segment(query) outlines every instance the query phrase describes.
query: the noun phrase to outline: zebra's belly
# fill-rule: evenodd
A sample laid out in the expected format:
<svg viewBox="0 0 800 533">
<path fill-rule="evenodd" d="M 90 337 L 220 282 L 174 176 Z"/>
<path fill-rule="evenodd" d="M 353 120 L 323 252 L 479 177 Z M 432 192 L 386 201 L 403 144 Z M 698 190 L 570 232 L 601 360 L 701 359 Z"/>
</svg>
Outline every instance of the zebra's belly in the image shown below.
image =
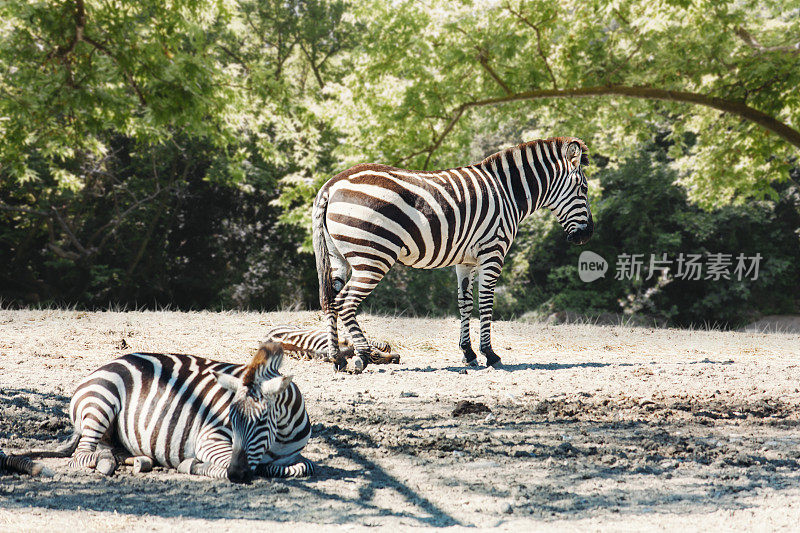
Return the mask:
<svg viewBox="0 0 800 533">
<path fill-rule="evenodd" d="M 448 250 L 440 256 L 426 257 L 420 257 L 419 254 L 398 256 L 397 261 L 402 264 L 413 268 L 426 269 L 434 269 L 448 267 L 458 265 L 466 265 L 473 266 L 477 265 L 477 258 L 472 248 L 467 248 L 458 250 Z"/>
<path fill-rule="evenodd" d="M 195 457 L 195 448 L 198 432 L 195 421 L 184 417 L 156 417 L 138 416 L 124 408 L 117 420 L 116 429 L 116 436 L 120 444 L 130 453 L 135 456 L 145 456 L 164 466 L 176 467 L 185 459 Z"/>
</svg>

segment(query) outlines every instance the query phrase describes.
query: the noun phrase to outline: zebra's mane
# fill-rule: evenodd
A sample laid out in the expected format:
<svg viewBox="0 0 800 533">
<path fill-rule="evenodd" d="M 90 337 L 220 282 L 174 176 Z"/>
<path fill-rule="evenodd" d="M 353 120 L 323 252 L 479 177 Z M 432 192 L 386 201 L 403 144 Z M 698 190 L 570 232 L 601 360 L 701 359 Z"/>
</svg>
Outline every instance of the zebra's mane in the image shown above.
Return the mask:
<svg viewBox="0 0 800 533">
<path fill-rule="evenodd" d="M 264 366 L 271 367 L 276 366 L 282 356 L 283 350 L 280 344 L 272 342 L 268 342 L 262 344 L 256 354 L 248 365 L 242 378 L 242 385 L 251 386 L 260 368 Z"/>
<path fill-rule="evenodd" d="M 545 144 L 555 142 L 560 149 L 565 144 L 571 142 L 576 142 L 580 147 L 582 152 L 581 161 L 582 166 L 588 164 L 588 159 L 587 155 L 588 149 L 583 140 L 573 137 L 554 137 L 545 139 L 538 139 L 520 144 L 503 150 L 486 157 L 480 164 L 488 164 L 496 160 L 503 158 L 507 155 L 513 154 L 514 152 L 523 150 L 528 147 L 534 147 L 540 144 Z"/>
</svg>

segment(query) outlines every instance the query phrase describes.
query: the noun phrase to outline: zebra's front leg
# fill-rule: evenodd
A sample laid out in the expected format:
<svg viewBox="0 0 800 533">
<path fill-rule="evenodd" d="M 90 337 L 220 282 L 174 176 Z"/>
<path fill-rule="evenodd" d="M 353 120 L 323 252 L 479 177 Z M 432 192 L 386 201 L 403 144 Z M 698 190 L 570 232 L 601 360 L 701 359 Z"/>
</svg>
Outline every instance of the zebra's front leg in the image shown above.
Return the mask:
<svg viewBox="0 0 800 533">
<path fill-rule="evenodd" d="M 347 364 L 347 371 L 353 373 L 361 373 L 369 363 L 372 349 L 355 317 L 356 311 L 361 301 L 369 295 L 385 274 L 381 266 L 360 268 L 354 266 L 352 276 L 337 297 L 336 305 L 340 312 L 340 316 L 354 347 L 356 354 Z"/>
<path fill-rule="evenodd" d="M 503 265 L 503 256 L 493 255 L 483 259 L 479 267 L 479 302 L 480 324 L 480 351 L 487 361 L 487 366 L 498 368 L 502 367 L 500 357 L 496 355 L 491 346 L 491 324 L 493 312 L 494 294 L 495 286 Z"/>
<path fill-rule="evenodd" d="M 255 469 L 255 475 L 263 477 L 277 478 L 298 477 L 305 477 L 312 476 L 314 472 L 314 463 L 300 455 L 297 455 L 289 461 L 279 461 L 268 463 L 259 463 Z"/>
<path fill-rule="evenodd" d="M 178 467 L 177 470 L 182 473 L 208 477 L 218 479 L 228 479 L 227 468 L 214 463 L 201 461 L 195 458 L 188 458 L 181 462 Z"/>
<path fill-rule="evenodd" d="M 477 356 L 471 346 L 469 326 L 473 307 L 473 282 L 475 270 L 475 266 L 461 265 L 456 265 L 456 270 L 458 285 L 458 305 L 461 321 L 460 327 L 459 346 L 463 352 L 463 362 L 470 366 L 477 366 Z"/>
</svg>

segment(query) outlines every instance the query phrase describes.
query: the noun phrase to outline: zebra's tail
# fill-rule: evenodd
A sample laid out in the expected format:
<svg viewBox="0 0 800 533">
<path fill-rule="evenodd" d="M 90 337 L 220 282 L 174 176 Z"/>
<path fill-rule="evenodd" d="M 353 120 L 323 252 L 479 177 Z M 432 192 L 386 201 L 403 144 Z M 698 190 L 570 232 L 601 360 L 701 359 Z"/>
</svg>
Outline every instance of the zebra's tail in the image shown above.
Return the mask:
<svg viewBox="0 0 800 533">
<path fill-rule="evenodd" d="M 327 189 L 323 187 L 318 194 L 315 200 L 312 213 L 312 234 L 313 244 L 319 281 L 319 288 L 320 302 L 323 312 L 327 313 L 333 304 L 336 295 L 329 253 L 326 238 L 325 218 L 328 202 L 328 193 Z"/>
<path fill-rule="evenodd" d="M 73 431 L 72 435 L 58 447 L 54 449 L 35 449 L 18 455 L 18 457 L 34 458 L 57 458 L 70 457 L 76 449 L 81 436 L 80 432 L 76 431 Z"/>
</svg>

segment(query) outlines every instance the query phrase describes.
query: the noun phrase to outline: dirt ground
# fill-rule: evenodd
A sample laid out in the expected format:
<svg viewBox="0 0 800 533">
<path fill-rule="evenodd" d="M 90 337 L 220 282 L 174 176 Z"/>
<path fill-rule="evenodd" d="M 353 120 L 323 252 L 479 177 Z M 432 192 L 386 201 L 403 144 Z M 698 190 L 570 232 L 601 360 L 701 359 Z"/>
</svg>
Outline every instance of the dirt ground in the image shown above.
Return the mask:
<svg viewBox="0 0 800 533">
<path fill-rule="evenodd" d="M 504 531 L 551 530 L 767 530 L 796 529 L 800 519 L 800 334 L 672 330 L 608 326 L 495 323 L 494 345 L 506 368 L 464 370 L 457 345 L 457 319 L 415 319 L 363 316 L 362 323 L 369 336 L 390 342 L 401 356 L 401 365 L 369 367 L 361 376 L 334 374 L 330 364 L 286 359 L 283 372 L 293 374 L 305 397 L 315 432 L 305 452 L 319 467 L 313 479 L 257 480 L 249 486 L 192 477 L 159 468 L 141 475 L 122 468 L 111 478 L 67 468 L 65 458 L 44 461 L 56 471 L 54 479 L 0 476 L 0 531 L 53 530 L 78 527 L 82 530 L 261 529 L 294 531 L 321 524 L 332 530 L 358 531 L 373 526 L 459 530 L 494 527 Z M 44 445 L 71 432 L 66 409 L 73 389 L 82 377 L 111 358 L 137 350 L 191 353 L 226 361 L 247 362 L 270 324 L 320 324 L 317 313 L 264 313 L 86 312 L 46 311 L 0 311 L 0 447 L 7 452 Z M 457 404 L 466 400 L 483 404 L 491 410 L 452 416 Z"/>
</svg>

